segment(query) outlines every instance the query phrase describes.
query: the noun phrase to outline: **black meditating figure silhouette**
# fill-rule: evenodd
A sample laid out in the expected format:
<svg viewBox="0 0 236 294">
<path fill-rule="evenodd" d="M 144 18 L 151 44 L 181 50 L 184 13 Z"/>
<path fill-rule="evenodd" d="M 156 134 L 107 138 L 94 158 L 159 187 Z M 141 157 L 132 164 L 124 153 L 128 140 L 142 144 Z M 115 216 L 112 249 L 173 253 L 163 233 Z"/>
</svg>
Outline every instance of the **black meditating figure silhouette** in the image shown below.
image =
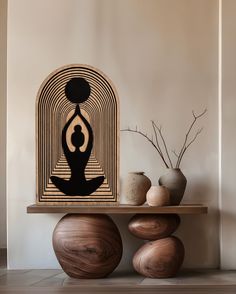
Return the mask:
<svg viewBox="0 0 236 294">
<path fill-rule="evenodd" d="M 89 159 L 92 150 L 93 144 L 93 132 L 91 127 L 89 123 L 86 119 L 81 113 L 79 103 L 83 102 L 87 100 L 90 94 L 90 88 L 89 84 L 85 79 L 81 78 L 72 78 L 66 85 L 65 90 L 65 94 L 68 100 L 72 102 L 77 104 L 74 113 L 71 117 L 66 123 L 62 131 L 62 145 L 65 157 L 71 170 L 71 176 L 69 180 L 66 180 L 56 176 L 52 176 L 50 177 L 53 184 L 62 192 L 67 195 L 74 196 L 84 196 L 89 195 L 98 189 L 98 187 L 102 184 L 104 180 L 104 176 L 97 177 L 90 180 L 86 180 L 85 175 L 85 169 Z M 86 127 L 88 135 L 88 140 L 85 152 L 80 150 L 80 148 L 85 143 L 85 137 L 82 131 L 81 125 L 77 125 L 74 127 L 74 131 L 71 136 L 71 144 L 75 147 L 75 151 L 71 151 L 68 146 L 66 135 L 69 127 L 72 122 L 78 115 L 85 127 Z"/>
</svg>

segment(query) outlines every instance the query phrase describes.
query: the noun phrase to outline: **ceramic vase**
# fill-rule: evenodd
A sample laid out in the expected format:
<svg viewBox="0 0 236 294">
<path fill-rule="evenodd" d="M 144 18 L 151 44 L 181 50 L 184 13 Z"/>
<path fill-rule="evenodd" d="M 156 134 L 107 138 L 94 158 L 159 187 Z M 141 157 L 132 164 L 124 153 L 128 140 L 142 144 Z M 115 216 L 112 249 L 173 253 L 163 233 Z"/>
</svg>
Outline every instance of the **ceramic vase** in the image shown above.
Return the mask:
<svg viewBox="0 0 236 294">
<path fill-rule="evenodd" d="M 169 191 L 166 187 L 162 186 L 151 186 L 146 195 L 146 199 L 149 206 L 165 206 L 170 205 L 170 195 Z"/>
<path fill-rule="evenodd" d="M 151 187 L 151 183 L 150 179 L 146 176 L 145 177 L 144 172 L 130 172 L 127 177 L 125 183 L 124 187 L 124 191 L 126 199 L 126 203 L 130 205 L 143 205 L 146 200 L 146 194 L 150 187 Z"/>
<path fill-rule="evenodd" d="M 172 168 L 174 169 L 169 168 L 166 174 L 165 174 L 159 178 L 159 184 L 166 187 L 169 190 L 170 194 L 170 204 L 173 205 L 179 205 L 183 197 L 185 190 L 187 182 L 187 179 L 179 168 Z"/>
</svg>

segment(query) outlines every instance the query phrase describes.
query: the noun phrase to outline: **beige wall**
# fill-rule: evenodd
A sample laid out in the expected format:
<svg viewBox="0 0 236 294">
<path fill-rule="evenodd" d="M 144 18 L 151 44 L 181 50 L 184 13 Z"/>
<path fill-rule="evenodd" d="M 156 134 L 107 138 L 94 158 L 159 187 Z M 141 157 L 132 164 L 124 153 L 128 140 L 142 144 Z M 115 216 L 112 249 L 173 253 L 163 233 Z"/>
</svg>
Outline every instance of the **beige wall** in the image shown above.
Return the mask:
<svg viewBox="0 0 236 294">
<path fill-rule="evenodd" d="M 6 47 L 7 41 L 7 0 L 0 0 L 0 248 L 6 248 L 6 78 L 7 56 L 7 45 Z"/>
<path fill-rule="evenodd" d="M 163 125 L 168 144 L 173 149 L 178 149 L 183 141 L 186 130 L 191 120 L 191 110 L 201 111 L 207 106 L 208 112 L 198 126 L 204 126 L 204 131 L 183 160 L 182 170 L 189 180 L 184 202 L 203 203 L 209 206 L 209 214 L 205 216 L 185 216 L 177 233 L 186 245 L 185 267 L 217 267 L 219 263 L 218 228 L 218 112 L 217 89 L 217 49 L 218 5 L 216 0 L 118 0 L 41 0 L 9 0 L 8 25 L 8 155 L 7 159 L 8 221 L 9 268 L 52 268 L 58 266 L 51 245 L 52 230 L 62 215 L 26 215 L 26 206 L 35 203 L 35 99 L 38 88 L 45 77 L 56 68 L 69 63 L 86 63 L 101 69 L 112 79 L 117 88 L 121 103 L 121 127 L 133 126 L 137 125 L 147 132 L 151 132 L 150 119 L 154 119 Z M 129 170 L 144 170 L 155 185 L 164 169 L 157 155 L 151 146 L 138 136 L 121 133 L 121 177 L 122 183 Z M 126 268 L 131 267 L 131 256 L 141 242 L 129 235 L 127 228 L 128 217 L 113 217 L 120 226 L 124 242 L 124 256 L 120 266 Z"/>
<path fill-rule="evenodd" d="M 236 127 L 236 36 L 235 32 L 236 24 L 236 1 L 232 0 L 223 0 L 223 7 L 222 20 L 223 28 L 222 33 L 223 37 L 222 42 L 223 45 L 222 50 L 223 63 L 222 74 L 222 97 L 223 101 L 222 106 L 222 184 L 221 217 L 221 264 L 224 269 L 236 269 L 236 255 L 235 251 L 236 237 L 236 197 L 235 174 L 236 152 L 236 137 L 235 133 Z"/>
</svg>

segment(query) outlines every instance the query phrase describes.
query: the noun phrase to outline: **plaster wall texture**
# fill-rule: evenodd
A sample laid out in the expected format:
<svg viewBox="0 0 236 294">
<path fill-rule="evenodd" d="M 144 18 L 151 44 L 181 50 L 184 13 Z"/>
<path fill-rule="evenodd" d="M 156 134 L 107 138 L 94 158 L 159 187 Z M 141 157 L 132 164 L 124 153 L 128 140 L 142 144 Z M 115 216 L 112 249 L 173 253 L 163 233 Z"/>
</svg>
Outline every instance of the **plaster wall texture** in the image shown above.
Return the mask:
<svg viewBox="0 0 236 294">
<path fill-rule="evenodd" d="M 236 2 L 229 0 L 223 0 L 222 13 L 222 83 L 222 180 L 221 178 L 222 194 L 220 203 L 221 219 L 220 235 L 221 247 L 221 267 L 225 269 L 236 269 L 236 259 L 235 248 L 236 236 L 235 232 L 236 222 L 236 208 L 235 185 L 235 170 L 234 170 L 236 159 L 236 138 L 235 134 L 236 118 L 236 101 L 235 97 L 236 89 L 236 60 L 235 56 L 236 44 L 235 28 L 236 22 Z"/>
<path fill-rule="evenodd" d="M 61 215 L 40 214 L 34 215 L 26 215 L 26 206 L 35 202 L 35 98 L 40 85 L 47 75 L 60 66 L 73 63 L 89 64 L 102 70 L 115 84 L 120 98 L 121 128 L 137 126 L 151 135 L 151 118 L 162 125 L 168 146 L 177 151 L 183 142 L 186 131 L 192 119 L 191 112 L 194 108 L 197 114 L 207 107 L 208 111 L 199 123 L 199 127 L 203 126 L 204 130 L 184 158 L 181 169 L 188 179 L 188 184 L 184 199 L 184 203 L 202 203 L 209 206 L 209 214 L 200 216 L 186 216 L 182 218 L 182 223 L 176 234 L 184 241 L 186 252 L 184 267 L 205 268 L 216 268 L 219 264 L 218 173 L 218 96 L 217 92 L 218 16 L 218 2 L 213 0 L 150 0 L 146 1 L 136 0 L 67 0 L 9 0 L 8 18 L 7 103 L 7 188 L 8 210 L 8 265 L 10 269 L 25 268 L 59 268 L 51 243 L 52 232 Z M 129 171 L 144 170 L 155 186 L 160 175 L 166 171 L 152 146 L 139 136 L 121 132 L 121 200 L 125 201 L 122 190 L 124 179 Z M 131 268 L 132 255 L 142 242 L 130 235 L 127 229 L 128 216 L 112 216 L 120 228 L 124 243 L 124 252 L 120 267 L 126 269 Z"/>
<path fill-rule="evenodd" d="M 7 239 L 6 234 L 6 114 L 6 104 L 7 98 L 6 89 L 7 83 L 6 85 L 6 81 L 7 57 L 7 0 L 0 0 L 0 248 L 6 248 Z"/>
</svg>

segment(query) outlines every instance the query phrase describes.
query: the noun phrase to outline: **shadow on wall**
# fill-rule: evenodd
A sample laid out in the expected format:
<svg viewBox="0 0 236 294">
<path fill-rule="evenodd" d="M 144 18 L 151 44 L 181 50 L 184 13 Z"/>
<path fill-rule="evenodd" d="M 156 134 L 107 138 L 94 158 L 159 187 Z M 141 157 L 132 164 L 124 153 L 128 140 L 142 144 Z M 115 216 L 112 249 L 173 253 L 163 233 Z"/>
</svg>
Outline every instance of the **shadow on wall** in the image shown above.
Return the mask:
<svg viewBox="0 0 236 294">
<path fill-rule="evenodd" d="M 220 214 L 221 218 L 220 220 L 221 230 L 220 238 L 221 242 L 220 254 L 221 258 L 221 268 L 225 270 L 235 270 L 235 247 L 236 225 L 236 216 L 235 211 L 236 211 L 234 203 L 235 203 L 235 196 L 233 191 L 235 191 L 234 183 L 229 184 L 230 179 L 232 179 L 232 175 L 228 180 L 228 182 L 223 182 L 222 189 L 223 200 L 222 206 L 222 210 L 220 210 Z M 224 177 L 227 178 L 227 172 Z"/>
<path fill-rule="evenodd" d="M 218 234 L 219 216 L 219 211 L 217 207 L 213 207 L 214 204 L 209 203 L 209 195 L 213 194 L 212 188 L 204 177 L 193 176 L 193 182 L 189 178 L 188 184 L 189 190 L 188 188 L 182 202 L 186 204 L 189 203 L 204 204 L 208 206 L 208 213 L 204 215 L 181 215 L 181 223 L 176 235 L 183 241 L 185 248 L 185 260 L 183 266 L 187 268 L 191 267 L 190 264 L 194 264 L 196 268 L 207 268 L 210 262 L 213 268 L 218 268 L 220 264 L 220 258 L 219 243 L 215 244 L 211 244 L 208 240 L 215 240 L 214 236 Z"/>
<path fill-rule="evenodd" d="M 212 261 L 215 255 L 215 249 L 213 250 L 216 246 L 218 249 L 218 244 L 212 244 L 209 246 L 207 246 L 208 242 L 207 241 L 212 233 L 213 237 L 215 233 L 211 228 L 211 223 L 213 226 L 214 221 L 208 220 L 208 215 L 185 215 L 181 217 L 181 222 L 180 226 L 174 235 L 175 235 L 181 239 L 185 247 L 185 258 L 183 268 L 191 268 L 191 265 L 194 264 L 194 268 L 207 268 L 210 260 Z M 118 267 L 119 270 L 133 270 L 132 261 L 133 256 L 138 249 L 146 242 L 132 236 L 128 229 L 128 225 L 129 221 L 132 216 L 124 216 L 121 218 L 115 215 L 111 215 L 112 218 L 117 225 L 120 231 L 122 237 L 123 245 L 123 256 L 121 261 Z M 211 209 L 209 213 L 213 215 L 217 215 L 219 211 Z M 219 265 L 219 260 L 218 263 L 214 268 L 217 268 Z"/>
<path fill-rule="evenodd" d="M 123 255 L 120 263 L 117 269 L 123 271 L 127 270 L 132 271 L 133 270 L 132 261 L 133 256 L 135 253 L 144 242 L 136 237 L 132 236 L 128 229 L 128 225 L 130 218 L 131 220 L 132 215 L 123 215 L 122 217 L 115 215 L 111 215 L 112 218 L 118 227 L 122 238 L 123 246 Z"/>
</svg>

